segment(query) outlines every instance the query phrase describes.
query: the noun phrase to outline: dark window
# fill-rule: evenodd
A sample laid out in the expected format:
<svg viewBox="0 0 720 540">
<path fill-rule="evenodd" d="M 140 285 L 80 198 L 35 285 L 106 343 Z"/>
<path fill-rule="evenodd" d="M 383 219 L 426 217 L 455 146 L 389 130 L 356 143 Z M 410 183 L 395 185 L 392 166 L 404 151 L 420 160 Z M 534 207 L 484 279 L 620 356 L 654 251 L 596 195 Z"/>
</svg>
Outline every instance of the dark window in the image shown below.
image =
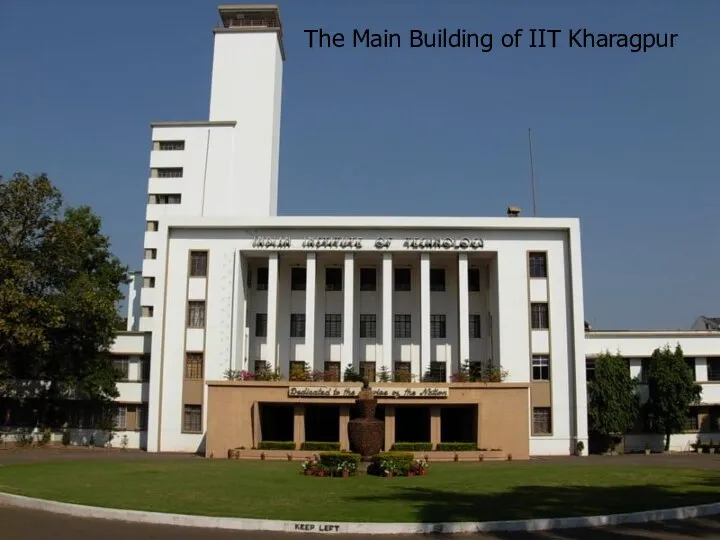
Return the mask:
<svg viewBox="0 0 720 540">
<path fill-rule="evenodd" d="M 691 408 L 688 412 L 684 428 L 684 431 L 699 431 L 698 412 L 696 408 Z"/>
<path fill-rule="evenodd" d="M 468 290 L 471 292 L 480 292 L 480 272 L 479 268 L 468 268 Z"/>
<path fill-rule="evenodd" d="M 295 267 L 291 269 L 291 290 L 296 291 L 302 291 L 306 290 L 307 278 L 307 273 L 306 268 L 302 267 Z"/>
<path fill-rule="evenodd" d="M 446 315 L 442 314 L 435 314 L 430 316 L 430 324 L 431 338 L 440 339 L 446 338 Z"/>
<path fill-rule="evenodd" d="M 428 377 L 425 376 L 426 382 L 447 382 L 447 372 L 446 368 L 447 366 L 445 362 L 430 362 Z"/>
<path fill-rule="evenodd" d="M 159 141 L 158 146 L 158 150 L 163 151 L 181 151 L 185 149 L 185 141 L 181 140 L 176 140 L 174 141 Z"/>
<path fill-rule="evenodd" d="M 139 405 L 136 409 L 136 430 L 147 430 L 147 423 L 148 411 L 147 406 L 143 405 Z"/>
<path fill-rule="evenodd" d="M 150 372 L 151 364 L 149 356 L 144 356 L 141 362 L 141 380 L 146 382 L 150 380 Z"/>
<path fill-rule="evenodd" d="M 185 360 L 185 379 L 203 379 L 203 353 L 195 353 L 187 352 Z"/>
<path fill-rule="evenodd" d="M 543 355 L 533 355 L 532 360 L 532 368 L 533 380 L 540 381 L 545 381 L 550 380 L 550 361 L 549 356 Z"/>
<path fill-rule="evenodd" d="M 397 339 L 407 339 L 411 338 L 411 314 L 395 314 L 394 317 L 394 337 Z"/>
<path fill-rule="evenodd" d="M 595 358 L 586 358 L 586 381 L 595 381 L 595 366 L 596 362 Z"/>
<path fill-rule="evenodd" d="M 641 368 L 639 378 L 640 382 L 644 384 L 648 383 L 648 375 L 651 358 L 641 358 Z"/>
<path fill-rule="evenodd" d="M 205 328 L 206 310 L 205 301 L 188 301 L 188 328 Z"/>
<path fill-rule="evenodd" d="M 374 314 L 360 314 L 359 327 L 359 334 L 360 338 L 377 338 L 377 316 Z"/>
<path fill-rule="evenodd" d="M 343 325 L 342 320 L 342 314 L 325 314 L 325 338 L 342 338 Z"/>
<path fill-rule="evenodd" d="M 256 313 L 255 320 L 255 337 L 267 337 L 267 313 Z"/>
<path fill-rule="evenodd" d="M 552 433 L 551 409 L 548 407 L 535 407 L 533 410 L 533 435 L 547 435 Z"/>
<path fill-rule="evenodd" d="M 482 337 L 481 330 L 481 314 L 472 314 L 469 316 L 470 322 L 470 339 L 478 339 Z"/>
<path fill-rule="evenodd" d="M 547 278 L 547 258 L 546 253 L 542 252 L 529 252 L 529 270 L 531 278 Z"/>
<path fill-rule="evenodd" d="M 167 168 L 157 168 L 156 170 L 157 178 L 183 178 L 183 167 L 169 167 Z"/>
<path fill-rule="evenodd" d="M 430 268 L 430 290 L 432 291 L 441 292 L 446 290 L 445 275 L 445 270 L 441 268 Z"/>
<path fill-rule="evenodd" d="M 190 251 L 190 277 L 207 277 L 208 254 L 207 251 Z"/>
<path fill-rule="evenodd" d="M 394 268 L 394 291 L 411 291 L 411 268 Z"/>
<path fill-rule="evenodd" d="M 247 270 L 247 274 L 246 285 L 248 289 L 250 289 L 252 285 L 252 270 L 248 268 Z"/>
<path fill-rule="evenodd" d="M 340 362 L 326 361 L 324 364 L 324 380 L 332 382 L 340 382 L 340 370 L 341 366 Z"/>
<path fill-rule="evenodd" d="M 262 267 L 257 269 L 257 277 L 256 290 L 267 290 L 268 288 L 269 276 L 268 267 Z"/>
<path fill-rule="evenodd" d="M 113 365 L 114 369 L 120 373 L 119 379 L 125 381 L 129 380 L 129 358 L 118 358 L 113 360 Z"/>
<path fill-rule="evenodd" d="M 362 378 L 367 378 L 371 382 L 375 382 L 376 378 L 376 362 L 368 362 L 360 361 L 359 364 L 359 373 Z"/>
<path fill-rule="evenodd" d="M 202 407 L 199 405 L 185 405 L 184 408 L 183 431 L 188 432 L 202 432 Z"/>
<path fill-rule="evenodd" d="M 343 272 L 342 268 L 326 267 L 325 278 L 326 283 L 325 290 L 328 291 L 343 291 Z"/>
<path fill-rule="evenodd" d="M 720 358 L 707 358 L 707 381 L 720 381 Z"/>
<path fill-rule="evenodd" d="M 375 268 L 360 268 L 360 291 L 376 291 L 377 285 L 377 273 Z"/>
<path fill-rule="evenodd" d="M 531 303 L 531 329 L 549 329 L 548 305 L 547 303 Z"/>
<path fill-rule="evenodd" d="M 306 334 L 306 314 L 300 314 L 294 313 L 290 315 L 290 337 L 297 338 L 304 338 Z"/>
<path fill-rule="evenodd" d="M 396 361 L 394 364 L 394 374 L 393 378 L 394 382 L 412 382 L 411 362 Z"/>
<path fill-rule="evenodd" d="M 693 381 L 694 380 L 696 379 L 695 368 L 695 358 L 687 358 L 686 356 L 685 361 L 686 363 L 691 372 L 692 376 Z"/>
</svg>

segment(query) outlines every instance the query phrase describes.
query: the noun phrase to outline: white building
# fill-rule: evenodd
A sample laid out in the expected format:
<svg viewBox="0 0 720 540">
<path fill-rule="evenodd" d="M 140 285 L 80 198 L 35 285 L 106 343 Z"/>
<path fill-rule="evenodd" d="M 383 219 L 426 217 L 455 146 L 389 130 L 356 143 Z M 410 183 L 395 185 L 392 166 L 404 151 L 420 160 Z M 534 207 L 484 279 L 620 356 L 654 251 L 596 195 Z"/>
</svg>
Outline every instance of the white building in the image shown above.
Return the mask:
<svg viewBox="0 0 720 540">
<path fill-rule="evenodd" d="M 348 367 L 371 378 L 384 371 L 397 380 L 421 381 L 426 374 L 434 381 L 450 382 L 464 360 L 506 369 L 505 383 L 527 386 L 526 437 L 530 455 L 569 454 L 580 440 L 587 446 L 586 360 L 607 349 L 629 356 L 634 373 L 657 345 L 681 343 L 689 356 L 694 356 L 698 381 L 718 380 L 720 371 L 709 357 L 720 356 L 720 332 L 585 332 L 579 220 L 514 217 L 461 218 L 341 217 L 277 217 L 279 144 L 284 48 L 278 10 L 271 6 L 221 6 L 222 27 L 215 29 L 209 120 L 205 121 L 153 123 L 142 273 L 131 284 L 127 333 L 120 334 L 112 352 L 130 363 L 129 382 L 120 383 L 120 417 L 134 414 L 131 445 L 154 451 L 203 451 L 208 421 L 208 381 L 222 380 L 228 371 L 253 371 L 266 365 L 286 376 L 303 362 L 326 377 L 338 381 Z M 720 395 L 708 381 L 704 403 L 720 404 Z M 674 442 L 678 449 L 696 438 L 694 433 Z M 140 367 L 149 363 L 149 382 Z"/>
</svg>

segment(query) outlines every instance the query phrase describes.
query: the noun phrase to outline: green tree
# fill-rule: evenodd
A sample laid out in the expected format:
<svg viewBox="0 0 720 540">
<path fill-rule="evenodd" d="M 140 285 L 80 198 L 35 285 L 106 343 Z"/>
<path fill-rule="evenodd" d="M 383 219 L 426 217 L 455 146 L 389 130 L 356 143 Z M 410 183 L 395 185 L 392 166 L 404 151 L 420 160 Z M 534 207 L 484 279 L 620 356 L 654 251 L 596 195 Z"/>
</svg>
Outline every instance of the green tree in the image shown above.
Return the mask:
<svg viewBox="0 0 720 540">
<path fill-rule="evenodd" d="M 118 395 L 116 384 L 119 375 L 113 367 L 107 351 L 113 342 L 119 319 L 116 307 L 122 296 L 120 286 L 128 282 L 128 270 L 110 251 L 110 240 L 101 233 L 101 221 L 88 207 L 64 208 L 61 193 L 44 174 L 33 177 L 17 172 L 10 180 L 0 178 L 0 395 L 16 398 L 36 397 L 45 400 L 47 410 L 57 401 L 70 395 L 98 404 L 106 403 Z M 25 381 L 47 381 L 49 386 L 39 391 Z"/>
<path fill-rule="evenodd" d="M 631 429 L 638 417 L 639 411 L 639 398 L 626 361 L 618 354 L 614 355 L 606 351 L 597 357 L 595 363 L 595 378 L 587 383 L 589 430 L 610 440 L 617 436 L 621 436 Z"/>
<path fill-rule="evenodd" d="M 653 432 L 665 434 L 665 451 L 669 450 L 671 434 L 681 432 L 685 425 L 690 406 L 699 403 L 702 391 L 701 386 L 695 383 L 693 372 L 686 362 L 679 343 L 673 351 L 669 346 L 655 349 L 648 367 L 647 379 L 649 398 L 644 406 L 648 428 Z"/>
</svg>

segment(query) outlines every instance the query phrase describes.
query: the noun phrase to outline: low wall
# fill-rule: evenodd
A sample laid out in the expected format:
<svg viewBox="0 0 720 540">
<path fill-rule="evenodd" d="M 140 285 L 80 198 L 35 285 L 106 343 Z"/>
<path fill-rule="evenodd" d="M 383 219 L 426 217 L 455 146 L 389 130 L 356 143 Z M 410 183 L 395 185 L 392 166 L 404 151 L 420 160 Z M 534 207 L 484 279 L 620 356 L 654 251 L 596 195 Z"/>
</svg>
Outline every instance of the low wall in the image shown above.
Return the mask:
<svg viewBox="0 0 720 540">
<path fill-rule="evenodd" d="M 462 462 L 499 461 L 508 461 L 508 454 L 502 450 L 489 451 L 473 451 L 451 452 L 440 451 L 418 452 L 413 452 L 415 459 L 426 459 L 430 462 L 451 462 L 455 461 Z M 218 458 L 224 458 L 236 460 L 255 460 L 282 461 L 303 461 L 311 458 L 313 454 L 319 454 L 319 451 L 280 450 L 231 450 L 224 455 L 219 456 L 213 455 L 207 457 Z M 512 460 L 516 458 L 511 455 Z"/>
</svg>

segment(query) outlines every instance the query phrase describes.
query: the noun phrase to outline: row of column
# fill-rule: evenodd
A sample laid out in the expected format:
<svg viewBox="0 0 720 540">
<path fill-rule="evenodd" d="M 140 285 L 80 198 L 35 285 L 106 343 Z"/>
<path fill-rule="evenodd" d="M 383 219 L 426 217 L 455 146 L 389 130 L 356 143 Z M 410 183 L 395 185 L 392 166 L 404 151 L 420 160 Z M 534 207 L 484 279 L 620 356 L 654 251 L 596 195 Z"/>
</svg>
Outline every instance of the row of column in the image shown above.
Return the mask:
<svg viewBox="0 0 720 540">
<path fill-rule="evenodd" d="M 394 364 L 392 356 L 393 352 L 393 260 L 392 253 L 385 252 L 382 259 L 382 362 L 392 373 Z M 352 365 L 354 356 L 354 294 L 355 264 L 354 253 L 345 253 L 343 276 L 343 338 L 341 362 L 343 366 Z M 420 253 L 420 314 L 421 318 L 420 347 L 420 373 L 429 365 L 431 356 L 431 326 L 430 253 Z M 278 252 L 271 252 L 268 261 L 267 312 L 267 360 L 272 366 L 277 366 L 277 339 L 279 256 Z M 458 263 L 459 359 L 463 360 L 469 358 L 469 310 L 468 257 L 466 253 L 458 253 Z M 306 263 L 305 313 L 306 317 L 305 350 L 306 358 L 315 359 L 315 333 L 317 256 L 315 252 L 308 252 Z"/>
</svg>

